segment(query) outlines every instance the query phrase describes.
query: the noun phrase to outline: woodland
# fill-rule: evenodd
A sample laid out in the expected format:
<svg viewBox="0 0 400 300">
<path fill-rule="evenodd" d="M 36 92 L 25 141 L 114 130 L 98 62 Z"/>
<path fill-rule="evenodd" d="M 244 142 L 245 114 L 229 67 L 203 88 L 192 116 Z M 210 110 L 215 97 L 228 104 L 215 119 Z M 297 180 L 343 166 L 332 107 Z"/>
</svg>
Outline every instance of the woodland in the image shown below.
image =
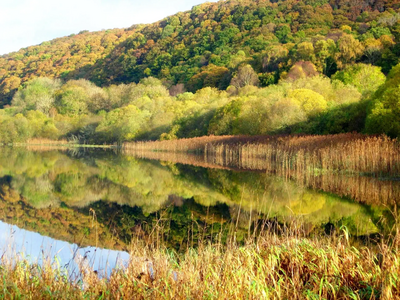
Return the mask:
<svg viewBox="0 0 400 300">
<path fill-rule="evenodd" d="M 32 139 L 62 139 L 82 143 L 99 144 L 141 140 L 166 140 L 211 135 L 258 135 L 279 133 L 326 134 L 357 132 L 372 134 L 385 134 L 394 138 L 400 135 L 400 43 L 400 3 L 396 1 L 324 1 L 265 1 L 231 1 L 202 4 L 152 24 L 95 32 L 84 31 L 0 56 L 0 129 L 0 144 L 24 143 Z"/>
</svg>

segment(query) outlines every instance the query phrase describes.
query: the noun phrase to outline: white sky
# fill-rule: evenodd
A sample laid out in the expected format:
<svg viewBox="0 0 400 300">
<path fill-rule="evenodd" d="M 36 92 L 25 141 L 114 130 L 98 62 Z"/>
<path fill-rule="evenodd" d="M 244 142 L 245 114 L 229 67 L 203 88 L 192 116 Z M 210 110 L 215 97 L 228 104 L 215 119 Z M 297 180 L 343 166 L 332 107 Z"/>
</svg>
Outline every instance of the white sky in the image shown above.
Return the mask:
<svg viewBox="0 0 400 300">
<path fill-rule="evenodd" d="M 181 11 L 189 10 L 195 5 L 206 2 L 216 2 L 216 0 L 105 0 L 70 0 L 66 1 L 54 0 L 0 0 L 0 55 L 15 51 L 28 46 L 40 44 L 41 42 L 79 32 L 83 30 L 96 31 L 104 29 L 123 28 L 129 27 L 134 24 L 154 22 Z"/>
</svg>

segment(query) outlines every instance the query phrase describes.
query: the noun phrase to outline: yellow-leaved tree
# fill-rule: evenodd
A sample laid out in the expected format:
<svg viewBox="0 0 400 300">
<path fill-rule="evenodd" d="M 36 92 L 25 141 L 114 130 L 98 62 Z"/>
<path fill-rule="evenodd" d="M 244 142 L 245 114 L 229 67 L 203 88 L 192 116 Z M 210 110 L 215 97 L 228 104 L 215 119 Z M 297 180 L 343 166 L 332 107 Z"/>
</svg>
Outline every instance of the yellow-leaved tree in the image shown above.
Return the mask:
<svg viewBox="0 0 400 300">
<path fill-rule="evenodd" d="M 322 112 L 327 109 L 327 103 L 323 96 L 318 93 L 308 89 L 296 89 L 288 92 L 288 97 L 293 99 L 294 101 L 298 103 L 307 116 L 311 116 Z"/>
</svg>

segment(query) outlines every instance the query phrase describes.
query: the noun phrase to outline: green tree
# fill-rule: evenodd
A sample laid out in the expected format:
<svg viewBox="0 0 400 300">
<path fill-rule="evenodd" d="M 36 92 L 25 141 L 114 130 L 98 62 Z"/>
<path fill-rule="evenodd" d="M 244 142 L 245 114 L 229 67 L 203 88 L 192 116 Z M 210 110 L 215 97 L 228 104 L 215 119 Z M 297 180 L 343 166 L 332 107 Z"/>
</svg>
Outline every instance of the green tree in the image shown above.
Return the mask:
<svg viewBox="0 0 400 300">
<path fill-rule="evenodd" d="M 31 131 L 31 136 L 34 137 L 39 138 L 58 139 L 59 132 L 55 125 L 54 120 L 48 117 L 43 113 L 39 111 L 35 111 L 31 110 L 26 113 L 26 118 L 29 122 L 29 126 Z"/>
<path fill-rule="evenodd" d="M 334 72 L 335 66 L 335 55 L 337 51 L 337 47 L 335 42 L 331 39 L 326 39 L 328 40 L 320 40 L 316 42 L 315 47 L 316 65 L 319 71 L 326 75 L 330 75 Z"/>
<path fill-rule="evenodd" d="M 385 82 L 386 76 L 381 72 L 381 68 L 376 66 L 361 64 L 362 63 L 346 67 L 344 70 L 338 72 L 334 75 L 332 77 L 333 80 L 340 80 L 345 84 L 349 84 L 355 86 L 358 90 L 364 97 L 369 97 Z"/>
<path fill-rule="evenodd" d="M 119 108 L 107 113 L 103 120 L 100 123 L 96 130 L 102 140 L 109 142 L 120 142 L 133 140 L 138 134 L 145 123 L 148 119 L 150 114 L 146 111 L 140 111 L 135 105 L 129 105 L 122 108 Z"/>
<path fill-rule="evenodd" d="M 279 25 L 275 30 L 275 35 L 279 40 L 282 43 L 286 43 L 290 41 L 291 30 L 289 26 L 285 24 L 281 25 Z"/>
<path fill-rule="evenodd" d="M 270 111 L 268 115 L 269 124 L 270 124 L 271 131 L 281 131 L 289 127 L 298 123 L 303 122 L 307 120 L 307 116 L 305 112 L 302 108 L 299 101 L 295 99 L 288 98 L 284 98 L 279 100 L 273 104 Z"/>
<path fill-rule="evenodd" d="M 400 137 L 400 64 L 396 65 L 388 75 L 386 81 L 376 92 L 373 98 L 372 103 L 368 111 L 365 129 L 367 133 L 384 133 L 392 137 Z"/>
<path fill-rule="evenodd" d="M 299 44 L 298 43 L 297 48 L 295 54 L 297 61 L 308 61 L 313 62 L 315 59 L 314 47 L 312 43 L 310 42 L 303 42 Z"/>
<path fill-rule="evenodd" d="M 65 114 L 71 116 L 75 116 L 89 113 L 90 109 L 94 112 L 104 109 L 110 109 L 106 99 L 107 95 L 102 89 L 96 86 L 91 82 L 87 80 L 81 79 L 79 80 L 72 80 L 67 82 L 61 89 L 57 91 L 55 104 L 57 109 L 61 114 Z"/>
<path fill-rule="evenodd" d="M 217 135 L 223 135 L 236 134 L 235 130 L 237 129 L 239 120 L 239 115 L 244 101 L 240 99 L 234 99 L 226 105 L 218 109 L 211 120 L 209 124 L 208 130 L 208 134 Z"/>
<path fill-rule="evenodd" d="M 281 68 L 283 63 L 287 60 L 288 53 L 289 53 L 288 49 L 281 45 L 273 45 L 260 55 L 261 60 L 262 70 L 265 72 L 270 72 L 274 71 L 277 72 Z"/>
<path fill-rule="evenodd" d="M 24 142 L 31 137 L 31 133 L 32 131 L 27 120 L 22 114 L 18 114 L 13 117 L 5 116 L 0 116 L 0 127 L 7 130 L 0 130 L 0 143 L 6 143 L 4 144 L 19 142 Z"/>
<path fill-rule="evenodd" d="M 366 132 L 373 134 L 379 134 L 384 133 L 392 137 L 396 138 L 400 136 L 400 85 L 396 88 L 388 88 L 379 99 L 376 99 L 373 104 L 369 114 L 368 114 L 366 122 Z"/>
<path fill-rule="evenodd" d="M 61 86 L 60 80 L 56 80 L 48 78 L 39 77 L 25 83 L 18 91 L 14 96 L 12 101 L 12 105 L 17 107 L 21 109 L 21 111 L 33 110 L 37 110 L 47 115 L 49 115 L 51 109 L 54 105 L 55 99 L 55 93 Z"/>
</svg>

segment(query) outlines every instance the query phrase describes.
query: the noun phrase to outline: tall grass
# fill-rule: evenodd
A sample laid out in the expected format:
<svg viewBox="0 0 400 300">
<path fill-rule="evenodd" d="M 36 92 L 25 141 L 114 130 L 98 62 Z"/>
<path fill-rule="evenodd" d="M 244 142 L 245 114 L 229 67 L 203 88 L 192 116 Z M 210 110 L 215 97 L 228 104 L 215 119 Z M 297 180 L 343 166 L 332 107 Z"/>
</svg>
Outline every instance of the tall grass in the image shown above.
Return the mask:
<svg viewBox="0 0 400 300">
<path fill-rule="evenodd" d="M 128 143 L 123 144 L 123 151 L 141 153 L 151 151 L 161 151 L 182 152 L 189 151 L 202 153 L 206 162 L 224 166 L 233 166 L 246 169 L 254 169 L 265 170 L 287 176 L 295 174 L 298 178 L 307 173 L 334 172 L 365 174 L 376 176 L 400 176 L 400 143 L 385 136 L 371 136 L 353 133 L 333 135 L 317 136 L 255 136 L 251 137 L 241 136 L 211 136 L 198 138 L 166 141 Z"/>
<path fill-rule="evenodd" d="M 312 238 L 305 238 L 294 233 L 278 235 L 268 228 L 264 228 L 260 236 L 256 239 L 250 235 L 246 246 L 240 246 L 231 238 L 227 245 L 222 245 L 217 236 L 213 242 L 204 240 L 196 249 L 189 248 L 183 253 L 174 252 L 160 246 L 146 245 L 139 240 L 134 241 L 131 248 L 131 258 L 127 268 L 115 270 L 109 278 L 100 278 L 96 272 L 84 263 L 80 264 L 82 278 L 70 281 L 59 267 L 55 267 L 48 261 L 44 266 L 32 265 L 23 260 L 15 264 L 3 259 L 0 269 L 0 293 L 7 299 L 400 299 L 400 259 L 398 252 L 400 243 L 399 232 L 394 232 L 394 236 L 390 243 L 382 242 L 375 252 L 366 247 L 356 248 L 350 245 L 348 232 L 344 227 L 331 237 L 322 235 Z"/>
<path fill-rule="evenodd" d="M 393 140 L 385 136 L 370 136 L 359 134 L 340 134 L 324 136 L 238 136 L 206 137 L 168 141 L 129 143 L 123 145 L 123 153 L 141 158 L 161 160 L 210 168 L 256 170 L 263 171 L 291 179 L 304 186 L 329 192 L 367 204 L 395 204 L 400 198 L 400 186 L 396 180 L 379 180 L 386 177 L 393 179 L 400 176 L 400 145 L 397 140 Z M 197 155 L 193 152 L 202 153 L 202 155 Z"/>
</svg>

